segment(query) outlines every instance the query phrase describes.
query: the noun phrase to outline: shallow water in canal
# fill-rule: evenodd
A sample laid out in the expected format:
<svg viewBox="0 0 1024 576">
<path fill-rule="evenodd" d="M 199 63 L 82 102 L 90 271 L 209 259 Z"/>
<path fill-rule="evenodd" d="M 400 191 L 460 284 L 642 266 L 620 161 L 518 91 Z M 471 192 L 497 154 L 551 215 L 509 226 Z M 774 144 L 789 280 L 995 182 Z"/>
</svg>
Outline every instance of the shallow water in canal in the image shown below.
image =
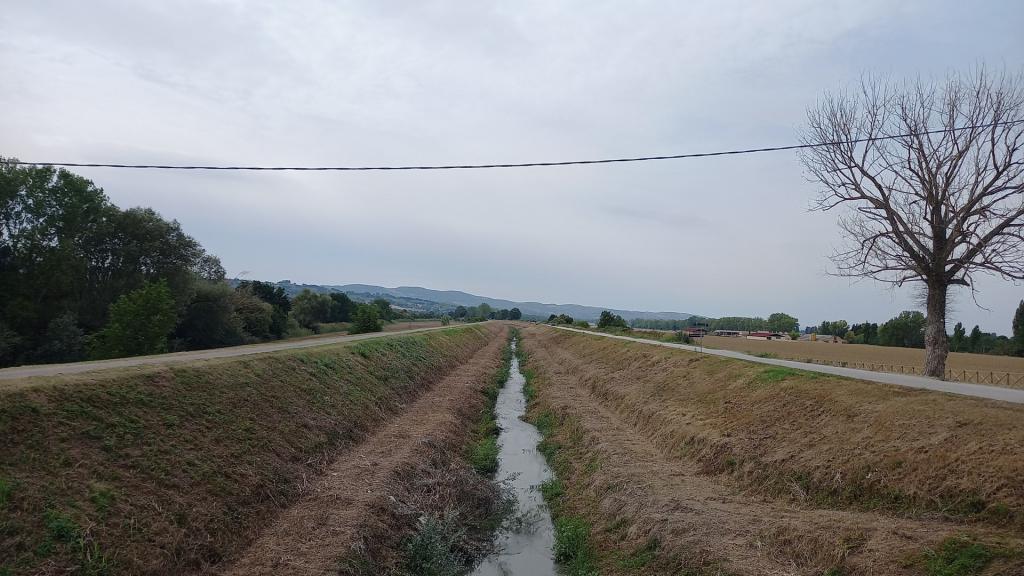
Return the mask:
<svg viewBox="0 0 1024 576">
<path fill-rule="evenodd" d="M 525 379 L 520 371 L 518 359 L 513 355 L 508 380 L 500 392 L 496 404 L 497 421 L 500 428 L 499 442 L 499 467 L 496 480 L 511 485 L 517 500 L 515 515 L 522 521 L 512 523 L 497 536 L 497 551 L 483 560 L 473 573 L 477 576 L 552 576 L 556 574 L 553 556 L 553 526 L 549 512 L 540 492 L 540 485 L 551 477 L 551 472 L 537 447 L 542 437 L 534 426 L 520 419 L 526 409 L 526 400 L 523 391 Z M 512 341 L 513 352 L 517 343 Z"/>
</svg>

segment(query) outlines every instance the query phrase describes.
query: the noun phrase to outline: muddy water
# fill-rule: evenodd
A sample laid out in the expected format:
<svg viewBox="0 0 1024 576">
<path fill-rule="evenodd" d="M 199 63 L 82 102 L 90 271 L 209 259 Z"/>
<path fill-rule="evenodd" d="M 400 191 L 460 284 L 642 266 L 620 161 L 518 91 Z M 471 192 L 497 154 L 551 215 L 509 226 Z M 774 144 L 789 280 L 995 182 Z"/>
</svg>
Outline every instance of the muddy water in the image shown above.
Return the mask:
<svg viewBox="0 0 1024 576">
<path fill-rule="evenodd" d="M 497 552 L 486 558 L 472 574 L 476 576 L 544 576 L 556 574 L 553 556 L 553 528 L 551 518 L 540 492 L 540 484 L 551 477 L 551 472 L 536 446 L 542 438 L 536 428 L 520 419 L 525 412 L 526 402 L 523 392 L 525 380 L 519 368 L 518 359 L 513 356 L 509 378 L 499 395 L 496 405 L 497 422 L 500 428 L 498 481 L 510 484 L 518 501 L 516 515 L 519 520 L 499 534 L 497 540 Z M 514 351 L 516 344 L 514 340 L 512 346 Z"/>
</svg>

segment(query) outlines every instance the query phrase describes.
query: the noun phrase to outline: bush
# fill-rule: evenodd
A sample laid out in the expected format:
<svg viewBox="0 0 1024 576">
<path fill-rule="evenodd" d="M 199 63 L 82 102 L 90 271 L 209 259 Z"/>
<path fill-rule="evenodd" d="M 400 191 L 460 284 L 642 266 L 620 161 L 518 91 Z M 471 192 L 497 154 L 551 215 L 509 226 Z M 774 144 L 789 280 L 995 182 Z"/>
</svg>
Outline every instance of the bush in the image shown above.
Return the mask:
<svg viewBox="0 0 1024 576">
<path fill-rule="evenodd" d="M 589 329 L 591 324 L 587 321 L 583 320 L 578 320 L 574 322 L 573 321 L 573 325 L 580 328 Z"/>
<path fill-rule="evenodd" d="M 378 332 L 382 330 L 382 326 L 380 321 L 378 312 L 379 308 L 375 305 L 371 304 L 360 304 L 357 308 L 350 333 L 354 334 L 374 332 Z"/>
<path fill-rule="evenodd" d="M 175 303 L 170 290 L 164 280 L 153 283 L 146 283 L 140 288 L 120 297 L 110 308 L 110 320 L 105 328 L 99 332 L 93 342 L 91 356 L 98 359 L 164 353 L 167 349 L 168 337 L 176 322 Z"/>
<path fill-rule="evenodd" d="M 426 515 L 419 518 L 416 532 L 405 540 L 405 573 L 421 576 L 457 576 L 462 574 L 464 561 L 456 549 L 463 536 L 463 532 L 454 518 L 442 518 L 432 515 Z"/>
</svg>

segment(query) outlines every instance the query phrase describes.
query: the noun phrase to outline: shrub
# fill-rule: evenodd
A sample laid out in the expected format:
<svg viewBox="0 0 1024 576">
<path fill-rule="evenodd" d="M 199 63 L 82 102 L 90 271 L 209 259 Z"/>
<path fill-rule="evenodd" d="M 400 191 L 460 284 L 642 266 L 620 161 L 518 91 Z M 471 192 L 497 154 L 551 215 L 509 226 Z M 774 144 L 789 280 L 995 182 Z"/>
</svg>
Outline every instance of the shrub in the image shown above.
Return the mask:
<svg viewBox="0 0 1024 576">
<path fill-rule="evenodd" d="M 96 335 L 91 356 L 97 358 L 110 358 L 161 353 L 167 351 L 168 337 L 176 322 L 175 303 L 166 282 L 160 281 L 153 283 L 146 283 L 140 288 L 120 297 L 110 308 L 110 319 L 106 327 Z"/>
<path fill-rule="evenodd" d="M 379 310 L 377 306 L 372 304 L 360 304 L 357 308 L 350 333 L 354 334 L 374 332 L 378 332 L 382 330 L 382 326 L 379 317 Z"/>
<path fill-rule="evenodd" d="M 464 534 L 453 518 L 442 518 L 432 515 L 426 515 L 419 519 L 416 532 L 405 541 L 405 569 L 407 574 L 421 576 L 457 576 L 462 573 L 463 561 L 457 550 L 457 545 Z"/>
</svg>

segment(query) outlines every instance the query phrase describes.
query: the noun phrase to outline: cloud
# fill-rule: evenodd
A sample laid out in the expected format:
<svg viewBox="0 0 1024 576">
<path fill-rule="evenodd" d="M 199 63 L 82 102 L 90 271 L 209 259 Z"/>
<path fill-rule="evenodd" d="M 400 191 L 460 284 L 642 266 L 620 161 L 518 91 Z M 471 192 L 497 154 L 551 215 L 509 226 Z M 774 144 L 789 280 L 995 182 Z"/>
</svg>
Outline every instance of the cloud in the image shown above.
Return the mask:
<svg viewBox="0 0 1024 576">
<path fill-rule="evenodd" d="M 1011 1 L 985 3 L 848 1 L 714 2 L 341 2 L 314 0 L 287 2 L 197 1 L 169 4 L 117 0 L 15 2 L 0 13 L 1 106 L 12 113 L 0 115 L 0 153 L 35 160 L 281 164 L 373 164 L 529 161 L 675 153 L 792 143 L 808 104 L 870 70 L 898 75 L 939 74 L 983 61 L 1015 68 L 1024 64 L 1024 46 L 1018 28 L 1024 7 Z M 181 223 L 235 271 L 248 270 L 255 277 L 330 283 L 365 282 L 473 290 L 500 297 L 719 314 L 764 314 L 783 309 L 809 322 L 835 316 L 881 320 L 912 304 L 911 296 L 825 276 L 829 244 L 840 243 L 834 215 L 805 212 L 814 191 L 791 154 L 628 165 L 439 173 L 309 174 L 211 174 L 82 170 L 121 205 L 150 205 Z M 991 314 L 966 305 L 957 307 L 965 322 L 1005 332 L 1021 289 L 992 280 L 981 294 Z"/>
</svg>

